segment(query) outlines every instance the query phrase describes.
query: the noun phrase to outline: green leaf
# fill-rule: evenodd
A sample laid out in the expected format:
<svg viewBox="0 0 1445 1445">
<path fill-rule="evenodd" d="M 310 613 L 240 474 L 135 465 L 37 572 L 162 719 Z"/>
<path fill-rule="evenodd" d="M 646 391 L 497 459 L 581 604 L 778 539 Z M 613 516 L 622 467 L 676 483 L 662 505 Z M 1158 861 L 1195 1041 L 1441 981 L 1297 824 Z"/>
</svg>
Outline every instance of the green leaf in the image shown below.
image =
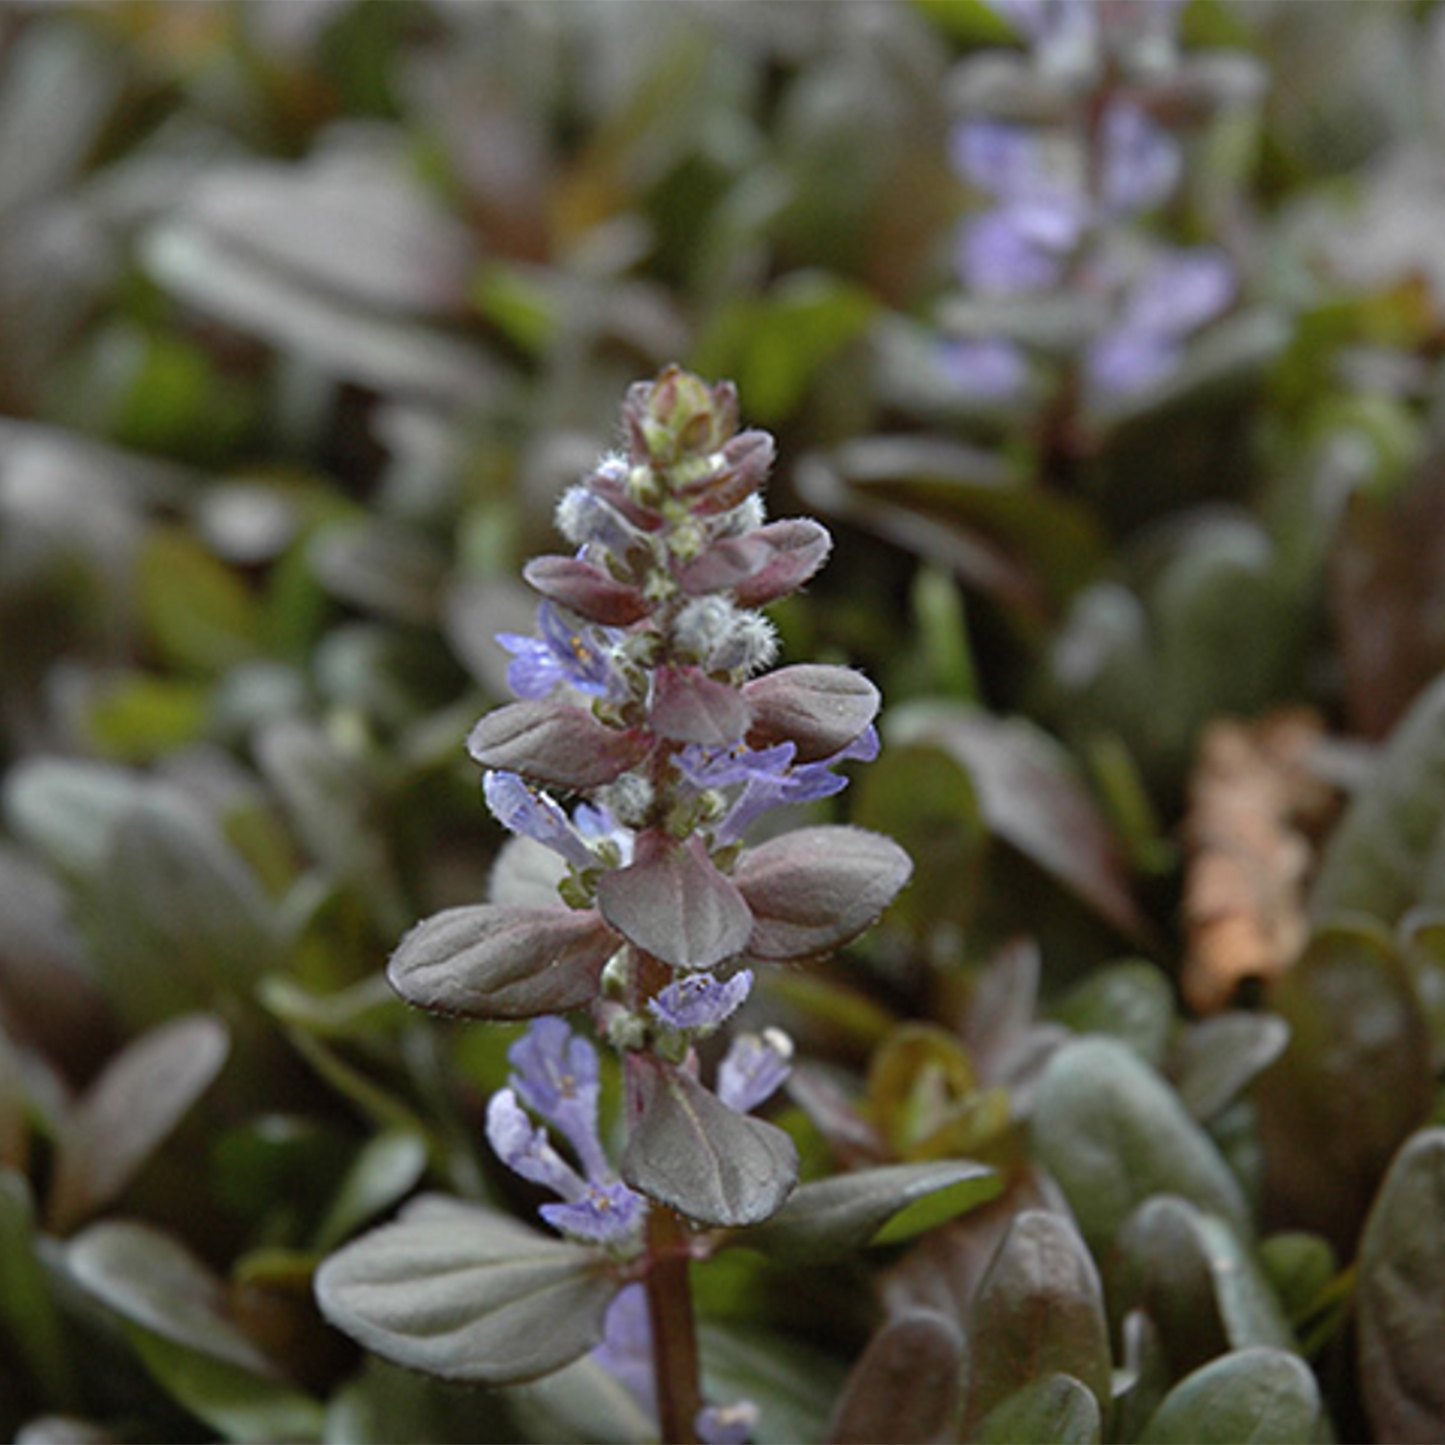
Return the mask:
<svg viewBox="0 0 1445 1445">
<path fill-rule="evenodd" d="M 1009 1125 L 1010 1105 L 1006 1089 L 981 1087 L 971 1055 L 957 1036 L 939 1026 L 926 1023 L 905 1023 L 894 1028 L 875 1053 L 868 1073 L 867 1114 L 896 1156 L 912 1162 L 970 1155 L 998 1137 Z"/>
<path fill-rule="evenodd" d="M 1264 1345 L 1285 1349 L 1298 1348 L 1281 1306 L 1254 1259 L 1230 1227 L 1181 1198 L 1164 1193 L 1145 1201 L 1120 1231 L 1109 1266 L 1109 1305 L 1119 1318 L 1136 1307 L 1147 1313 L 1176 1376 L 1228 1350 Z"/>
<path fill-rule="evenodd" d="M 1445 1238 L 1439 1223 L 1445 1216 L 1445 1128 L 1418 1131 L 1399 1151 L 1369 1214 L 1361 1242 L 1356 1299 L 1360 1380 L 1372 1433 L 1379 1440 L 1430 1440 L 1445 1437 L 1445 1380 L 1440 1367 L 1445 1355 Z"/>
<path fill-rule="evenodd" d="M 937 747 L 966 769 L 987 826 L 1126 936 L 1141 939 L 1149 930 L 1132 896 L 1125 858 L 1099 807 L 1077 775 L 1067 754 L 1047 734 L 1021 718 L 1001 719 L 979 709 L 947 703 L 915 702 L 893 710 L 884 727 L 892 745 Z"/>
<path fill-rule="evenodd" d="M 396 392 L 451 403 L 473 402 L 492 391 L 497 374 L 475 344 L 408 317 L 366 310 L 317 286 L 312 277 L 302 277 L 276 266 L 196 224 L 192 217 L 169 218 L 146 235 L 143 247 L 143 263 L 166 290 L 228 324 L 315 364 L 329 374 L 389 393 Z"/>
<path fill-rule="evenodd" d="M 38 1249 L 40 1237 L 36 1224 L 29 1181 L 15 1169 L 0 1167 L 0 1327 L 14 1350 L 17 1367 L 21 1367 L 47 1399 L 55 1402 L 77 1399 L 76 1369 L 62 1319 Z"/>
<path fill-rule="evenodd" d="M 1345 1254 L 1353 1252 L 1355 1236 L 1395 1150 L 1428 1115 L 1434 1090 L 1431 1038 L 1410 970 L 1397 952 L 1391 935 L 1362 921 L 1318 930 L 1295 965 L 1270 988 L 1269 1004 L 1291 1029 L 1290 1045 L 1256 1085 L 1259 1135 L 1264 1155 L 1266 1195 L 1277 1223 L 1322 1233 Z"/>
<path fill-rule="evenodd" d="M 17 763 L 6 776 L 4 798 L 6 822 L 16 835 L 63 875 L 84 877 L 100 870 L 113 832 L 121 817 L 145 796 L 148 790 L 145 780 L 125 768 L 87 761 L 41 757 Z"/>
<path fill-rule="evenodd" d="M 753 1437 L 754 1445 L 813 1445 L 822 1439 L 830 1411 L 843 1385 L 843 1370 L 835 1356 L 789 1335 L 775 1333 L 745 1323 L 736 1327 L 704 1323 L 699 1330 L 704 1370 L 704 1389 L 708 1398 L 720 1401 L 750 1399 L 760 1407 L 760 1421 Z"/>
<path fill-rule="evenodd" d="M 1312 917 L 1321 920 L 1356 911 L 1392 924 L 1417 903 L 1445 903 L 1445 681 L 1443 677 L 1422 693 L 1392 733 L 1370 775 L 1325 845 L 1308 903 Z"/>
<path fill-rule="evenodd" d="M 57 1140 L 54 1172 L 47 1208 L 48 1225 L 54 1233 L 67 1234 L 82 1220 L 114 1201 L 220 1072 L 231 1046 L 225 1025 L 212 1015 L 196 1015 L 175 1020 L 142 1036 L 111 1061 L 87 1091 Z"/>
<path fill-rule="evenodd" d="M 0 1026 L 0 1169 L 14 1169 L 23 1175 L 29 1158 L 30 1148 L 30 1109 L 16 1051 L 4 1028 Z"/>
<path fill-rule="evenodd" d="M 1161 1066 L 1174 1024 L 1174 993 L 1159 967 L 1141 960 L 1129 960 L 1094 971 L 1087 980 L 1072 990 L 1059 1004 L 1054 1015 L 1074 1032 L 1112 1037 L 1132 1047 L 1150 1066 Z"/>
<path fill-rule="evenodd" d="M 1165 1082 L 1127 1046 L 1109 1039 L 1087 1038 L 1064 1046 L 1050 1062 L 1038 1087 L 1032 1124 L 1035 1155 L 1060 1184 L 1095 1256 L 1101 1258 L 1134 1208 L 1156 1193 L 1180 1194 L 1207 1212 L 1216 1213 L 1247 1236 L 1250 1218 L 1242 1189 L 1217 1149 Z"/>
<path fill-rule="evenodd" d="M 860 1170 L 801 1185 L 774 1217 L 737 1238 L 736 1243 L 761 1251 L 785 1263 L 811 1263 L 850 1254 L 867 1246 L 899 1243 L 963 1214 L 999 1194 L 1003 1183 L 996 1171 L 973 1162 L 949 1160 Z"/>
<path fill-rule="evenodd" d="M 323 1438 L 327 1445 L 397 1445 L 401 1442 L 427 1442 L 431 1445 L 474 1445 L 475 1441 L 519 1438 L 510 1433 L 514 1428 L 500 1393 L 477 1391 L 394 1366 L 376 1356 L 368 1356 L 359 1370 L 332 1392 L 327 1403 Z"/>
<path fill-rule="evenodd" d="M 278 1370 L 229 1316 L 224 1283 L 176 1240 L 143 1223 L 111 1220 L 92 1226 L 69 1243 L 65 1259 L 76 1283 L 122 1318 L 133 1346 L 157 1381 L 185 1408 L 229 1440 L 279 1439 L 308 1441 L 320 1439 L 321 1411 L 315 1401 L 283 1380 Z"/>
<path fill-rule="evenodd" d="M 1076 500 L 1019 483 L 1004 459 L 995 453 L 936 438 L 869 436 L 851 440 L 828 455 L 810 454 L 797 468 L 798 484 L 807 500 L 820 510 L 849 518 L 901 543 L 988 594 L 1013 605 L 1030 618 L 1042 618 L 1093 574 L 1103 551 L 1096 522 Z"/>
<path fill-rule="evenodd" d="M 484 904 L 453 906 L 414 925 L 401 940 L 388 965 L 388 977 L 396 991 L 412 1005 L 440 1013 L 494 1019 L 516 1019 L 561 1012 L 584 1005 L 596 997 L 602 969 L 619 945 L 618 937 L 595 912 L 570 910 L 562 906 L 527 908 Z"/>
<path fill-rule="evenodd" d="M 622 1160 L 622 1176 L 629 1185 L 700 1223 L 731 1227 L 757 1224 L 777 1213 L 797 1182 L 798 1154 L 790 1137 L 774 1125 L 731 1109 L 687 1072 L 651 1060 L 643 1079 L 644 1106 L 640 1121 L 630 1135 Z"/>
<path fill-rule="evenodd" d="M 765 296 L 733 301 L 701 343 L 691 363 L 694 370 L 711 375 L 727 375 L 735 380 L 753 419 L 764 424 L 780 421 L 793 414 L 821 368 L 866 328 L 878 305 L 863 288 L 822 272 L 798 272 L 773 285 Z"/>
<path fill-rule="evenodd" d="M 1144 1430 L 1143 1445 L 1301 1445 L 1315 1439 L 1324 1413 L 1318 1387 L 1308 1365 L 1292 1352 L 1262 1347 L 1232 1352 L 1203 1366 L 1175 1385 Z"/>
<path fill-rule="evenodd" d="M 374 1135 L 360 1149 L 342 1180 L 314 1239 L 313 1248 L 322 1253 L 334 1248 L 370 1218 L 395 1204 L 417 1184 L 428 1161 L 428 1142 L 410 1130 L 390 1129 Z"/>
<path fill-rule="evenodd" d="M 85 719 L 86 734 L 97 753 L 109 758 L 130 762 L 147 762 L 179 749 L 199 738 L 209 718 L 209 696 L 203 684 L 133 672 L 108 680 L 90 702 Z"/>
<path fill-rule="evenodd" d="M 892 1319 L 879 1329 L 851 1372 L 834 1411 L 828 1434 L 829 1445 L 868 1445 L 885 1439 L 898 1445 L 920 1445 L 948 1437 L 955 1422 L 964 1354 L 964 1340 L 957 1326 L 945 1316 L 931 1311 L 914 1310 Z"/>
<path fill-rule="evenodd" d="M 92 958 L 121 1014 L 139 1027 L 169 1017 L 184 1007 L 206 1006 L 218 998 L 248 994 L 256 979 L 277 960 L 281 935 L 278 915 L 256 878 L 205 813 L 162 790 L 151 790 L 115 820 L 102 866 L 85 890 L 83 918 Z"/>
<path fill-rule="evenodd" d="M 311 538 L 309 553 L 315 575 L 327 592 L 365 611 L 404 624 L 433 627 L 437 621 L 439 591 L 445 577 L 447 557 L 429 538 L 395 521 L 365 516 L 328 523 Z"/>
<path fill-rule="evenodd" d="M 489 1209 L 441 1196 L 424 1196 L 406 1207 L 397 1220 L 359 1238 L 323 1262 L 316 1276 L 317 1299 L 330 1322 L 391 1362 L 451 1379 L 491 1385 L 516 1383 L 546 1375 L 580 1357 L 601 1340 L 604 1313 L 618 1287 L 603 1251 L 548 1237 Z"/>
<path fill-rule="evenodd" d="M 222 672 L 255 656 L 259 648 L 260 616 L 256 599 L 237 575 L 185 531 L 174 529 L 154 531 L 140 560 L 139 588 L 142 617 L 156 646 L 167 661 L 183 671 L 205 675 Z"/>
<path fill-rule="evenodd" d="M 1079 1381 L 1065 1374 L 1050 1374 L 1029 1383 L 997 1405 L 969 1438 L 977 1445 L 1097 1445 L 1101 1439 L 1102 1412 L 1095 1394 Z"/>
<path fill-rule="evenodd" d="M 131 1341 L 146 1368 L 175 1401 L 226 1439 L 241 1445 L 260 1440 L 314 1442 L 322 1439 L 323 1409 L 310 1395 L 278 1381 L 259 1378 L 157 1334 L 129 1329 Z"/>
<path fill-rule="evenodd" d="M 1204 1019 L 1188 1028 L 1176 1044 L 1169 1062 L 1180 1098 L 1195 1118 L 1208 1121 L 1232 1103 L 1284 1052 L 1289 1040 L 1289 1025 L 1275 1014 L 1231 1012 Z"/>
<path fill-rule="evenodd" d="M 857 824 L 895 839 L 915 861 L 915 876 L 890 909 L 889 921 L 924 937 L 936 929 L 963 929 L 977 908 L 981 865 L 989 836 L 968 771 L 939 747 L 901 745 L 890 740 L 890 746 L 860 774 L 852 815 Z"/>
<path fill-rule="evenodd" d="M 1083 1241 L 1065 1216 L 1028 1209 L 1015 1217 L 980 1283 L 969 1320 L 970 1355 L 968 1419 L 979 1422 L 1026 1385 L 1060 1373 L 1080 1381 L 1092 1392 L 1102 1409 L 1110 1399 L 1112 1373 L 1109 1333 L 1099 1275 Z"/>
<path fill-rule="evenodd" d="M 655 1416 L 619 1378 L 604 1367 L 599 1359 L 581 1358 L 558 1372 L 508 1390 L 508 1409 L 524 1432 L 518 1437 L 532 1440 L 584 1441 L 598 1445 L 630 1445 L 656 1437 Z"/>
</svg>

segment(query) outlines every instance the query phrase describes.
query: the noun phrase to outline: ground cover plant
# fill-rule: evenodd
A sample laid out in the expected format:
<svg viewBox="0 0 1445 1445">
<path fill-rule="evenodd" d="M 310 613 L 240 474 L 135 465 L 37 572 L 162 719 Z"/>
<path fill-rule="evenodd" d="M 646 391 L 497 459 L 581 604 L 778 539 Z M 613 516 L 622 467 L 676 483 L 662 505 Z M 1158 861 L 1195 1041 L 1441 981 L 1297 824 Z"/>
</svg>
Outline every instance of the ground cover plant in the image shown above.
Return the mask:
<svg viewBox="0 0 1445 1445">
<path fill-rule="evenodd" d="M 1445 23 L 1436 4 L 1270 0 L 529 0 L 114 4 L 0 10 L 0 1431 L 21 1442 L 965 1441 L 1430 1441 L 1445 1437 L 1445 870 L 1441 87 Z"/>
</svg>

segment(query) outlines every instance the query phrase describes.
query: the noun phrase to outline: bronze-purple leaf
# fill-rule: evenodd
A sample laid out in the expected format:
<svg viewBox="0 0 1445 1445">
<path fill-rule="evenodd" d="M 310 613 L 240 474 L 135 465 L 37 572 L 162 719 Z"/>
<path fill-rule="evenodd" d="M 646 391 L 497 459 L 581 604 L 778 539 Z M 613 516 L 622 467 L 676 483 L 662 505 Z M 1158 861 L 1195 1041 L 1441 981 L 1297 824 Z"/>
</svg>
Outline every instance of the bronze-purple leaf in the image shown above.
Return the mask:
<svg viewBox="0 0 1445 1445">
<path fill-rule="evenodd" d="M 1128 938 L 1147 940 L 1152 932 L 1133 897 L 1123 851 L 1107 819 L 1065 752 L 1047 733 L 1020 718 L 1004 718 L 954 703 L 920 701 L 890 714 L 889 741 L 902 746 L 936 746 L 964 768 L 977 794 L 978 806 L 989 829 L 1058 880 Z"/>
<path fill-rule="evenodd" d="M 698 515 L 709 515 L 730 510 L 763 487 L 773 464 L 775 453 L 774 438 L 765 431 L 749 429 L 731 438 L 721 449 L 723 465 L 718 472 L 682 489 L 685 494 L 694 494 L 692 509 Z"/>
<path fill-rule="evenodd" d="M 742 691 L 752 711 L 752 724 L 746 739 L 751 747 L 758 749 L 790 741 L 797 746 L 796 761 L 806 763 L 833 756 L 858 738 L 877 713 L 881 696 L 864 675 L 844 667 L 807 664 L 781 668 L 745 685 Z"/>
<path fill-rule="evenodd" d="M 612 781 L 645 758 L 652 741 L 644 731 L 608 728 L 579 707 L 547 700 L 514 702 L 485 715 L 473 728 L 466 746 L 473 759 L 486 767 L 515 772 L 540 783 L 571 791 L 585 791 Z"/>
<path fill-rule="evenodd" d="M 700 1223 L 724 1227 L 741 1227 L 760 1223 L 781 1208 L 798 1179 L 798 1154 L 790 1137 L 776 1126 L 729 1108 L 689 1073 L 661 1062 L 648 1061 L 643 1077 L 643 1111 L 637 1127 L 632 1131 L 622 1160 L 622 1176 L 629 1185 Z"/>
<path fill-rule="evenodd" d="M 386 1360 L 426 1374 L 488 1386 L 517 1384 L 556 1372 L 600 1343 L 606 1310 L 620 1285 L 604 1251 L 542 1234 L 495 1210 L 448 1196 L 425 1195 L 409 1203 L 396 1219 L 354 1240 L 322 1263 L 315 1280 L 317 1300 L 329 1321 Z"/>
<path fill-rule="evenodd" d="M 912 863 L 904 849 L 885 836 L 852 826 L 818 826 L 785 833 L 746 852 L 733 878 L 753 915 L 753 929 L 746 949 L 753 958 L 778 961 L 814 957 L 837 948 L 870 927 L 911 877 Z"/>
<path fill-rule="evenodd" d="M 594 911 L 485 905 L 453 907 L 424 920 L 405 935 L 389 962 L 388 978 L 396 992 L 410 1003 L 435 1012 L 492 1019 L 517 1019 L 562 1012 L 584 1005 L 596 996 L 601 970 L 621 942 Z"/>
<path fill-rule="evenodd" d="M 626 627 L 649 615 L 651 608 L 638 587 L 617 580 L 602 568 L 578 558 L 558 556 L 541 556 L 530 561 L 523 570 L 524 579 L 543 596 L 589 620 L 607 626 Z"/>
<path fill-rule="evenodd" d="M 674 741 L 710 746 L 729 747 L 739 742 L 748 725 L 750 710 L 737 689 L 707 676 L 699 667 L 661 668 L 656 674 L 649 723 L 654 733 Z"/>
<path fill-rule="evenodd" d="M 741 607 L 760 607 L 790 594 L 800 587 L 822 567 L 831 549 L 832 538 L 824 526 L 810 519 L 791 519 L 770 524 L 758 530 L 768 536 L 772 553 L 765 565 L 735 588 L 735 599 Z"/>
<path fill-rule="evenodd" d="M 719 871 L 696 835 L 682 844 L 653 832 L 639 836 L 637 862 L 604 875 L 598 887 L 598 906 L 608 923 L 637 947 L 677 969 L 705 970 L 741 953 L 746 947 L 754 924 L 747 904 L 733 883 Z"/>
<path fill-rule="evenodd" d="M 740 605 L 755 607 L 789 594 L 815 573 L 826 558 L 832 543 L 828 533 L 820 524 L 804 518 L 773 522 L 743 535 L 721 539 L 679 573 L 678 582 L 686 593 L 697 594 L 733 589 Z"/>
</svg>

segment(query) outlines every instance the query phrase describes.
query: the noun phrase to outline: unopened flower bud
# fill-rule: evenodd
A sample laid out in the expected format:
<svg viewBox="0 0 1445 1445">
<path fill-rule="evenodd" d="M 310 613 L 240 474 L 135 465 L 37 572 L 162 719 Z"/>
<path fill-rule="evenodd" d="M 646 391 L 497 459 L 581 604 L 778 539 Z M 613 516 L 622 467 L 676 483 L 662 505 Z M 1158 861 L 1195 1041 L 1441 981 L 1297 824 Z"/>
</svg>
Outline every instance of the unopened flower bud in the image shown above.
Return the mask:
<svg viewBox="0 0 1445 1445">
<path fill-rule="evenodd" d="M 718 671 L 741 672 L 750 676 L 770 666 L 777 657 L 778 643 L 776 630 L 766 618 L 755 612 L 735 612 L 732 628 L 707 659 L 709 669 Z"/>
</svg>

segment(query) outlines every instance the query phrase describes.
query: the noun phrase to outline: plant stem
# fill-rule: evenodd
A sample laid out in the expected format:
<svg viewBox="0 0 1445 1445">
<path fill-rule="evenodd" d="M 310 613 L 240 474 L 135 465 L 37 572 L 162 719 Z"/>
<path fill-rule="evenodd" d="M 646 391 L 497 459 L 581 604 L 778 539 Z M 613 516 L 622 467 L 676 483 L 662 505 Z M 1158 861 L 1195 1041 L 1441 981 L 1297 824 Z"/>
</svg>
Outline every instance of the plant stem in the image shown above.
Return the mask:
<svg viewBox="0 0 1445 1445">
<path fill-rule="evenodd" d="M 697 1339 L 689 1275 L 690 1259 L 684 1222 L 670 1209 L 654 1203 L 649 1214 L 648 1235 L 650 1262 L 645 1284 L 651 1330 L 660 1433 L 664 1445 L 696 1445 L 695 1421 L 702 1406 Z"/>
<path fill-rule="evenodd" d="M 687 1223 L 675 1211 L 654 1200 L 649 1207 L 647 1230 L 647 1269 L 644 1282 L 648 1308 L 660 1433 L 663 1445 L 696 1445 L 695 1419 L 702 1406 L 697 1338 L 690 1280 L 691 1256 Z M 670 981 L 671 971 L 653 956 L 633 948 L 629 1006 L 640 1014 L 646 1001 Z M 642 1056 L 630 1053 L 624 1061 L 625 1096 L 629 1130 L 638 1126 L 646 1093 L 645 1074 L 655 1064 Z"/>
</svg>

